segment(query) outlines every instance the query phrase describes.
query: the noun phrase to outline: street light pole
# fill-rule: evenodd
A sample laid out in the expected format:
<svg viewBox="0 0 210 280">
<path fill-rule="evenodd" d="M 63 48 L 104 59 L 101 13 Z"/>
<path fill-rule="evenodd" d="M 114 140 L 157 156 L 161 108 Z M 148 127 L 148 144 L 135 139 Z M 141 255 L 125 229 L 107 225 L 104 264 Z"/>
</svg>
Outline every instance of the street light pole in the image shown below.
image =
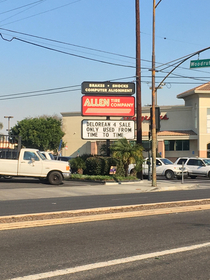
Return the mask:
<svg viewBox="0 0 210 280">
<path fill-rule="evenodd" d="M 5 116 L 3 117 L 8 119 L 8 127 L 7 132 L 8 130 L 8 136 L 10 132 L 10 119 L 14 117 L 12 116 Z"/>
<path fill-rule="evenodd" d="M 152 134 L 152 186 L 156 187 L 157 182 L 156 181 L 156 148 L 157 142 L 156 123 L 155 115 L 156 97 L 155 78 L 155 3 L 156 5 L 155 0 L 153 0 L 153 30 L 152 49 L 152 128 L 151 126 Z"/>
</svg>

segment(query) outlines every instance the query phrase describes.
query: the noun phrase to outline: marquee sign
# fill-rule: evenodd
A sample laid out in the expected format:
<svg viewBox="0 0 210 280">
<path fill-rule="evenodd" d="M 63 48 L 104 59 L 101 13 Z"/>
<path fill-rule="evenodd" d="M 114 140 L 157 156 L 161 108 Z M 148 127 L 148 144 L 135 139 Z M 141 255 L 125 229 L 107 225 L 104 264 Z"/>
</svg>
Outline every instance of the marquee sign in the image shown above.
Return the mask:
<svg viewBox="0 0 210 280">
<path fill-rule="evenodd" d="M 104 120 L 82 120 L 82 130 L 81 128 L 82 134 L 82 139 L 88 139 L 86 140 L 96 139 L 100 140 L 101 139 L 119 139 L 123 138 L 130 139 L 134 139 L 135 131 L 134 121 L 124 121 Z"/>
<path fill-rule="evenodd" d="M 134 116 L 135 114 L 135 98 L 131 96 L 88 96 L 86 95 L 82 97 L 82 115 L 85 116 Z"/>
<path fill-rule="evenodd" d="M 83 82 L 82 85 L 82 89 L 81 87 L 82 94 L 86 94 L 86 95 L 90 94 L 109 95 L 131 95 L 135 93 L 135 84 L 133 83 L 129 83 L 121 82 L 123 83 L 115 82 Z"/>
</svg>

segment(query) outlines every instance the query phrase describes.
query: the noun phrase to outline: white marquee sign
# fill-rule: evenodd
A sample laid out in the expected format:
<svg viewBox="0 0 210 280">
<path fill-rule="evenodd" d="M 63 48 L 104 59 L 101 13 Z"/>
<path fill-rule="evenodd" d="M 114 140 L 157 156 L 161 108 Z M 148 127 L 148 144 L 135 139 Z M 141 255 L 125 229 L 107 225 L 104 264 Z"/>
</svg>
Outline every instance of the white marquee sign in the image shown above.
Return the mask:
<svg viewBox="0 0 210 280">
<path fill-rule="evenodd" d="M 134 139 L 135 132 L 134 121 L 122 120 L 124 121 L 104 120 L 83 120 L 82 123 L 82 130 L 81 128 L 82 134 L 82 139 L 90 139 L 88 140 L 95 139 L 105 139 L 103 140 L 110 139 L 119 139 L 123 138 L 130 139 L 128 140 Z"/>
</svg>

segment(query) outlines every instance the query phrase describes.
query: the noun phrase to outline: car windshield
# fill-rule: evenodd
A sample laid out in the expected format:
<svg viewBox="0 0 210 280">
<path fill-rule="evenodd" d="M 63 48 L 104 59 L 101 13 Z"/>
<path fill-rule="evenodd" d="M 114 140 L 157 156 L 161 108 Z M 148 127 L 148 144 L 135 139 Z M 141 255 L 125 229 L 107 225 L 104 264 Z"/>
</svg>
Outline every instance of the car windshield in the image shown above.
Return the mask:
<svg viewBox="0 0 210 280">
<path fill-rule="evenodd" d="M 161 161 L 166 165 L 173 164 L 172 161 L 168 160 L 170 159 L 165 158 L 161 158 Z"/>
<path fill-rule="evenodd" d="M 42 160 L 46 160 L 46 157 L 39 151 L 37 151 L 37 153 Z"/>
<path fill-rule="evenodd" d="M 210 165 L 210 158 L 206 158 L 208 159 L 203 159 L 203 161 L 204 161 L 206 165 Z"/>
<path fill-rule="evenodd" d="M 52 153 L 49 153 L 49 155 L 52 161 L 53 159 L 54 161 L 54 157 Z"/>
</svg>

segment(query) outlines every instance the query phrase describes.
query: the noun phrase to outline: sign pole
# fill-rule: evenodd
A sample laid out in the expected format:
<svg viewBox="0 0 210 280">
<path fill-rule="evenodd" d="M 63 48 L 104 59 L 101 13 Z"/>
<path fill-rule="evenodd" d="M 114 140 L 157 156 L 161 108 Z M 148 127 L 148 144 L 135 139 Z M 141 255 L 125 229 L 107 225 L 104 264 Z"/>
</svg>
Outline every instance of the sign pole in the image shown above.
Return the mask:
<svg viewBox="0 0 210 280">
<path fill-rule="evenodd" d="M 107 144 L 107 156 L 110 157 L 110 140 L 108 139 L 106 140 Z M 108 116 L 107 115 L 106 120 L 110 120 L 110 116 Z"/>
</svg>

